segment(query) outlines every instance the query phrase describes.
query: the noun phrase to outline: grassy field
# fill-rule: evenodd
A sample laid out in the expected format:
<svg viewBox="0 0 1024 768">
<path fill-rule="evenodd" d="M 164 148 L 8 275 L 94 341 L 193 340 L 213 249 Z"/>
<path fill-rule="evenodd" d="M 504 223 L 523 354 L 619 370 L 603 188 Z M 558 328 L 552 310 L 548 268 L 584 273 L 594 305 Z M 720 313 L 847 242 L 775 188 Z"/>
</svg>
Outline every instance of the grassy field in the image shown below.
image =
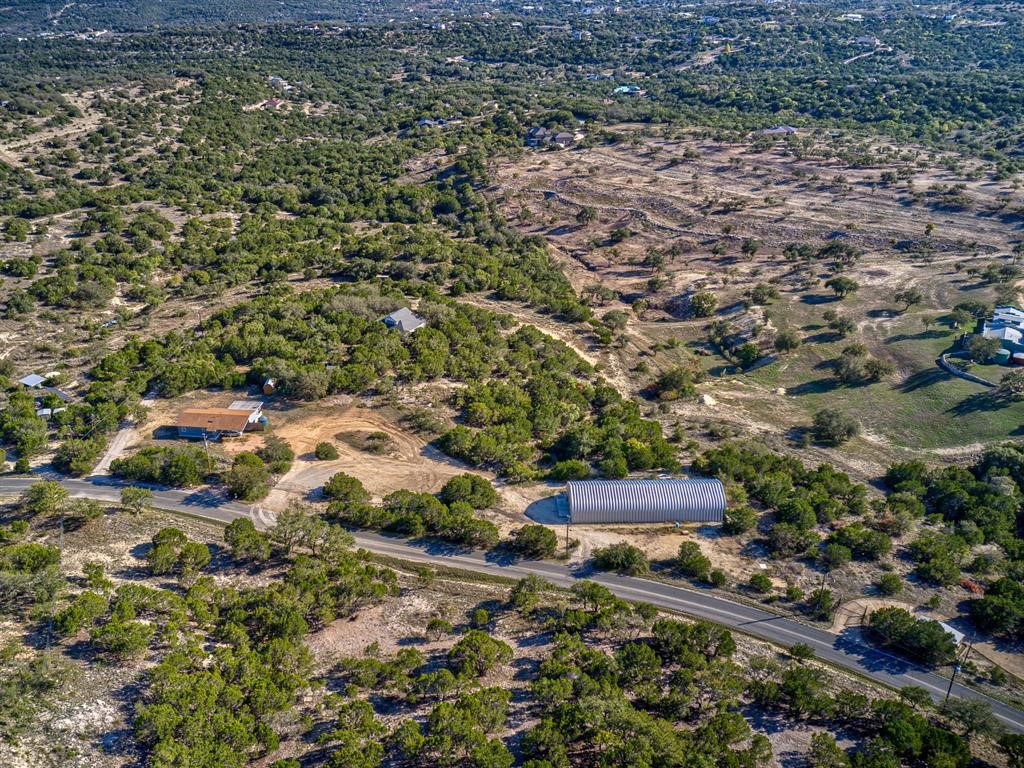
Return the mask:
<svg viewBox="0 0 1024 768">
<path fill-rule="evenodd" d="M 742 377 L 771 390 L 784 387 L 792 402 L 810 419 L 814 412 L 825 407 L 837 407 L 856 416 L 869 436 L 909 449 L 926 450 L 961 447 L 969 443 L 989 443 L 1018 435 L 1024 416 L 1024 403 L 1004 404 L 993 398 L 989 388 L 950 375 L 935 365 L 938 356 L 952 347 L 955 336 L 944 324 L 926 329 L 921 321 L 926 312 L 899 314 L 872 330 L 882 330 L 877 336 L 866 329 L 862 338 L 840 338 L 821 324 L 806 324 L 800 327 L 806 341 L 798 350 L 779 361 Z M 874 355 L 895 364 L 896 374 L 880 383 L 850 386 L 841 384 L 834 376 L 830 364 L 848 344 L 862 340 Z M 996 365 L 978 366 L 973 372 L 996 383 L 1008 369 Z"/>
</svg>

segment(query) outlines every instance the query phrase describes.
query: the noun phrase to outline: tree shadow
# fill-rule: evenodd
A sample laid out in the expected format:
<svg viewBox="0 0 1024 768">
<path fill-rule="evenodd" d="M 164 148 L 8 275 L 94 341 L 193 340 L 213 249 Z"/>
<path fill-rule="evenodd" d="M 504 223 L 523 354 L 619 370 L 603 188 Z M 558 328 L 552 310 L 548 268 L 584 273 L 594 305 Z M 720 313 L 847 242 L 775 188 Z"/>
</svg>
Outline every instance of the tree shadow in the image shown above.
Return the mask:
<svg viewBox="0 0 1024 768">
<path fill-rule="evenodd" d="M 818 305 L 835 303 L 840 300 L 838 296 L 823 294 L 805 294 L 800 297 L 800 301 L 805 304 L 812 305 Z"/>
<path fill-rule="evenodd" d="M 945 331 L 930 329 L 913 334 L 897 334 L 884 339 L 882 343 L 891 344 L 906 341 L 919 341 L 933 339 L 943 338 L 948 335 Z"/>
<path fill-rule="evenodd" d="M 804 395 L 823 394 L 832 392 L 842 386 L 841 382 L 834 378 L 830 377 L 828 378 L 822 378 L 802 383 L 802 384 L 787 389 L 787 394 L 794 395 Z"/>
<path fill-rule="evenodd" d="M 955 378 L 945 370 L 937 367 L 920 370 L 910 375 L 895 387 L 901 392 L 908 393 L 916 391 L 920 389 L 949 381 Z"/>
<path fill-rule="evenodd" d="M 834 644 L 836 649 L 850 656 L 858 657 L 860 666 L 872 672 L 881 672 L 893 675 L 903 675 L 911 671 L 931 672 L 927 668 L 912 661 L 888 651 L 875 647 L 860 628 L 852 627 L 841 631 Z"/>
<path fill-rule="evenodd" d="M 512 565 L 522 560 L 538 560 L 543 558 L 532 558 L 522 557 L 510 548 L 507 542 L 503 542 L 485 553 L 484 557 L 487 562 L 502 566 L 507 566 Z"/>
<path fill-rule="evenodd" d="M 1008 404 L 1000 398 L 994 397 L 989 392 L 971 394 L 946 412 L 957 416 L 961 416 L 998 410 Z"/>
<path fill-rule="evenodd" d="M 833 331 L 823 331 L 809 336 L 804 339 L 805 344 L 819 343 L 822 344 L 832 343 L 840 341 L 843 337 L 840 333 Z"/>
</svg>

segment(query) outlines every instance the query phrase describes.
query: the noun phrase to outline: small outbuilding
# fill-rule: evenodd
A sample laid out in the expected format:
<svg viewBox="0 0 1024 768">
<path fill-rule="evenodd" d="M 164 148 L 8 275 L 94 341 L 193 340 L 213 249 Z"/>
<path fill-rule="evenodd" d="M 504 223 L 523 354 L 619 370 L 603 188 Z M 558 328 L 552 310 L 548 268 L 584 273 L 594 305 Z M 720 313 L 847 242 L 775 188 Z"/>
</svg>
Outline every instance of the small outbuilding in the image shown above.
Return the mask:
<svg viewBox="0 0 1024 768">
<path fill-rule="evenodd" d="M 620 523 L 677 522 L 721 523 L 727 505 L 724 486 L 719 480 L 711 478 L 636 480 L 585 480 L 569 482 L 566 495 L 568 502 L 570 521 L 574 523 Z"/>
<path fill-rule="evenodd" d="M 389 328 L 397 328 L 401 333 L 406 334 L 412 333 L 427 324 L 426 320 L 412 312 L 408 307 L 402 307 L 383 318 L 384 324 Z"/>
<path fill-rule="evenodd" d="M 34 373 L 32 373 L 19 380 L 20 384 L 28 388 L 39 388 L 47 379 L 47 377 Z"/>
</svg>

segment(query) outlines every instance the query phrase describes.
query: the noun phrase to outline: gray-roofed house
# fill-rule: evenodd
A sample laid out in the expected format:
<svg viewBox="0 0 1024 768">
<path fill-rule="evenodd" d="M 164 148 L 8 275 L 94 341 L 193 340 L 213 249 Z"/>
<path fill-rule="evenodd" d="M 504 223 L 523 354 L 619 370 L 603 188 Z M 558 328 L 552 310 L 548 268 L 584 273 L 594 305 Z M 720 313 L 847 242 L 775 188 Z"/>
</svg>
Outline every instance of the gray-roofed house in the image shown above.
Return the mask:
<svg viewBox="0 0 1024 768">
<path fill-rule="evenodd" d="M 383 318 L 383 321 L 388 328 L 397 328 L 401 333 L 406 334 L 412 333 L 427 324 L 426 321 L 421 317 L 412 312 L 408 307 L 402 307 Z"/>
<path fill-rule="evenodd" d="M 575 143 L 575 135 L 567 132 L 560 132 L 551 137 L 551 143 L 563 148 L 569 147 Z"/>
<path fill-rule="evenodd" d="M 719 480 L 711 478 L 691 479 L 639 480 L 585 480 L 568 482 L 567 495 L 571 523 L 608 523 L 685 522 L 720 523 L 727 505 L 724 487 Z"/>
<path fill-rule="evenodd" d="M 551 133 L 545 127 L 539 126 L 534 126 L 527 131 L 526 138 L 526 142 L 527 146 L 535 147 L 540 146 L 550 140 Z"/>
<path fill-rule="evenodd" d="M 798 130 L 794 127 L 789 125 L 778 125 L 767 129 L 763 129 L 760 133 L 763 135 L 789 135 L 796 134 Z"/>
<path fill-rule="evenodd" d="M 46 381 L 46 377 L 35 373 L 32 373 L 19 380 L 19 383 L 28 388 L 38 388 Z"/>
</svg>

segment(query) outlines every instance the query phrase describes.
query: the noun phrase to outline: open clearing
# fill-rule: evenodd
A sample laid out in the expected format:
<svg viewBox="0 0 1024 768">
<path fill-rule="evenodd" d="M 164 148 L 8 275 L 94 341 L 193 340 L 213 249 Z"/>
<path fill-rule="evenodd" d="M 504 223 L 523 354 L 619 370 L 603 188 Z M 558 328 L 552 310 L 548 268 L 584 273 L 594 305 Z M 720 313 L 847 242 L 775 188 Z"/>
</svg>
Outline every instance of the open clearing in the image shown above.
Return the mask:
<svg viewBox="0 0 1024 768">
<path fill-rule="evenodd" d="M 418 492 L 436 492 L 453 476 L 470 471 L 467 467 L 443 455 L 424 440 L 396 425 L 398 415 L 353 405 L 349 398 L 333 398 L 272 419 L 272 433 L 287 440 L 297 454 L 292 468 L 278 483 L 264 504 L 272 509 L 284 508 L 290 494 L 307 494 L 322 486 L 332 475 L 340 471 L 358 478 L 377 501 L 395 490 L 405 489 Z M 380 454 L 359 450 L 338 435 L 383 433 L 388 437 L 386 453 Z M 318 442 L 332 442 L 340 456 L 334 460 L 317 460 L 313 453 Z"/>
<path fill-rule="evenodd" d="M 630 321 L 611 347 L 602 348 L 566 330 L 558 335 L 598 361 L 612 382 L 634 397 L 660 372 L 697 354 L 710 378 L 701 391 L 712 393 L 715 405 L 680 400 L 662 408 L 666 427 L 682 419 L 696 438 L 710 421 L 744 435 L 757 435 L 776 448 L 791 449 L 794 429 L 808 425 L 815 410 L 834 405 L 853 413 L 862 423 L 862 436 L 837 452 L 811 449 L 811 456 L 832 461 L 862 477 L 878 474 L 891 461 L 910 456 L 949 457 L 1013 436 L 1024 418 L 1024 405 L 994 406 L 984 387 L 949 376 L 936 368 L 935 358 L 954 343 L 955 333 L 943 319 L 954 305 L 969 298 L 994 302 L 997 288 L 974 273 L 991 263 L 1010 264 L 1009 251 L 1019 238 L 1024 195 L 1009 183 L 976 178 L 971 166 L 921 150 L 896 151 L 881 145 L 860 148 L 856 161 L 834 159 L 839 150 L 823 136 L 765 145 L 646 135 L 638 140 L 571 151 L 527 152 L 514 161 L 496 164 L 489 193 L 520 230 L 545 237 L 577 289 L 593 297 L 598 316 L 612 309 L 628 312 Z M 771 283 L 780 298 L 750 315 L 761 333 L 755 338 L 766 354 L 777 330 L 794 329 L 804 342 L 797 351 L 756 371 L 741 373 L 707 343 L 707 325 L 713 320 L 743 320 L 745 294 L 758 283 Z M 826 262 L 787 261 L 781 252 L 792 242 L 819 248 L 831 242 L 848 243 L 863 255 L 843 273 L 860 283 L 860 291 L 840 302 L 823 283 L 829 275 Z M 831 362 L 852 342 L 864 343 L 870 354 L 893 365 L 894 373 L 878 384 L 842 387 L 831 373 Z M 707 288 L 719 298 L 718 317 L 689 320 L 684 309 L 687 295 Z M 856 331 L 844 339 L 830 330 L 822 316 L 829 308 L 855 321 Z M 924 299 L 906 311 L 893 299 L 896 291 L 918 288 Z M 747 239 L 760 244 L 754 255 L 740 253 Z M 637 299 L 647 299 L 650 308 L 637 313 L 630 309 Z M 899 180 L 880 180 L 886 171 L 900 173 Z"/>
</svg>

